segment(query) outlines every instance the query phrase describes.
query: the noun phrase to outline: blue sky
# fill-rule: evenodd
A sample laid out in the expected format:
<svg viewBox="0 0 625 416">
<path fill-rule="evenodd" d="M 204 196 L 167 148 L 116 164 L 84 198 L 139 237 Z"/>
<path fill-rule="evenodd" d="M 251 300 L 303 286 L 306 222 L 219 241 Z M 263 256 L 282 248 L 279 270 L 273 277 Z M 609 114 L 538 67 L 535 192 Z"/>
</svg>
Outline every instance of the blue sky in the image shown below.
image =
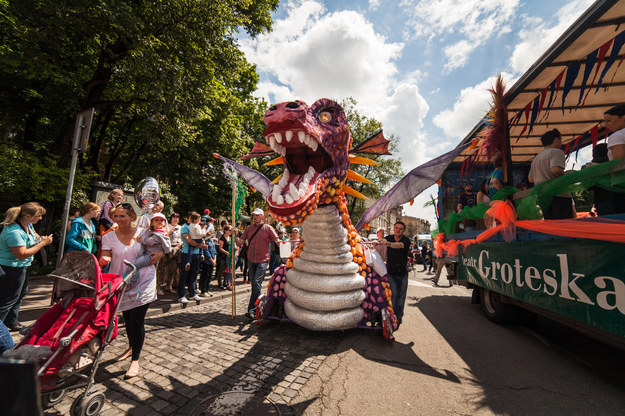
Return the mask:
<svg viewBox="0 0 625 416">
<path fill-rule="evenodd" d="M 535 61 L 594 1 L 588 0 L 375 0 L 320 1 L 283 0 L 274 16 L 273 31 L 253 39 L 241 39 L 241 46 L 249 61 L 256 64 L 261 79 L 256 94 L 273 103 L 300 98 L 310 104 L 320 98 L 342 99 L 353 96 L 358 102 L 358 112 L 383 122 L 385 134 L 400 138 L 400 149 L 396 157 L 400 157 L 405 172 L 454 147 L 486 113 L 490 104 L 487 89 L 492 86 L 497 75 L 502 72 L 510 87 Z M 434 221 L 433 210 L 421 207 L 436 190 L 432 187 L 418 197 L 412 207 L 406 205 L 404 213 Z"/>
</svg>

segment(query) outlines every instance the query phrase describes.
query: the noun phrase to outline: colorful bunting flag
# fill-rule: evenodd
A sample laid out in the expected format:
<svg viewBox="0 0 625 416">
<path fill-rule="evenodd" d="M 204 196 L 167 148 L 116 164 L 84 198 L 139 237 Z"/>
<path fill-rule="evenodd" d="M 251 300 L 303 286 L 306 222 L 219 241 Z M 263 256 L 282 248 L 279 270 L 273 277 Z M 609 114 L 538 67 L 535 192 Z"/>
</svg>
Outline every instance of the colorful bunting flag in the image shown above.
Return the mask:
<svg viewBox="0 0 625 416">
<path fill-rule="evenodd" d="M 581 84 L 580 89 L 580 94 L 578 100 L 577 107 L 579 107 L 583 99 L 587 81 L 597 60 L 597 57 L 599 49 L 595 49 L 595 50 L 588 54 L 586 58 L 585 65 L 584 73 Z"/>
<path fill-rule="evenodd" d="M 573 62 L 568 65 L 565 79 L 565 83 L 563 88 L 562 105 L 562 112 L 564 116 L 564 111 L 565 101 L 566 97 L 571 90 L 575 80 L 577 77 L 581 66 L 581 62 Z"/>
</svg>

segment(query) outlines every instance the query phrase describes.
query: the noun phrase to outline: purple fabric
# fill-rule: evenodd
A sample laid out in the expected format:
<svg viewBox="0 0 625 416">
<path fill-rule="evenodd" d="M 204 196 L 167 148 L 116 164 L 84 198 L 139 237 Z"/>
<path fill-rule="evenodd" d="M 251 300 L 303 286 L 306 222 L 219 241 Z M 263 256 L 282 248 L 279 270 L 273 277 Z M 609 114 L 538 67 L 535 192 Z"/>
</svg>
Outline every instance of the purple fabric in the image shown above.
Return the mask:
<svg viewBox="0 0 625 416">
<path fill-rule="evenodd" d="M 234 167 L 234 168 L 244 179 L 249 185 L 258 191 L 259 191 L 266 199 L 271 192 L 271 181 L 261 173 L 253 169 L 240 164 L 229 159 L 219 154 L 219 159 L 228 164 Z"/>
<path fill-rule="evenodd" d="M 471 143 L 467 143 L 454 149 L 449 152 L 427 162 L 411 171 L 405 176 L 367 210 L 360 219 L 355 227 L 358 232 L 368 223 L 383 213 L 397 206 L 408 202 L 437 181 L 454 158 L 468 147 Z"/>
</svg>

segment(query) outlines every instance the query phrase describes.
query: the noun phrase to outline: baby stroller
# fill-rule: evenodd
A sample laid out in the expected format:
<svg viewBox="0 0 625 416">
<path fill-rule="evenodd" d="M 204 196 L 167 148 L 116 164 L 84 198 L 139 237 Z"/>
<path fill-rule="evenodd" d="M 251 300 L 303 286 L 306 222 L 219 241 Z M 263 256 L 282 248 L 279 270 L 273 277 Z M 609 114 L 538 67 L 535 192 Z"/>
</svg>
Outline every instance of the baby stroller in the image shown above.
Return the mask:
<svg viewBox="0 0 625 416">
<path fill-rule="evenodd" d="M 42 404 L 44 408 L 50 407 L 60 402 L 69 390 L 85 388 L 84 392 L 75 399 L 70 409 L 71 416 L 98 415 L 105 401 L 104 393 L 94 390 L 94 377 L 105 347 L 117 336 L 117 314 L 119 302 L 130 279 L 136 270 L 132 264 L 126 263 L 131 271 L 125 278 L 114 274 L 102 273 L 96 258 L 90 252 L 74 251 L 66 254 L 58 268 L 48 275 L 55 279 L 52 296 L 53 306 L 38 319 L 23 340 L 16 346 L 15 351 L 26 348 L 32 350 L 35 356 L 42 356 L 40 367 L 37 374 L 41 389 Z"/>
</svg>

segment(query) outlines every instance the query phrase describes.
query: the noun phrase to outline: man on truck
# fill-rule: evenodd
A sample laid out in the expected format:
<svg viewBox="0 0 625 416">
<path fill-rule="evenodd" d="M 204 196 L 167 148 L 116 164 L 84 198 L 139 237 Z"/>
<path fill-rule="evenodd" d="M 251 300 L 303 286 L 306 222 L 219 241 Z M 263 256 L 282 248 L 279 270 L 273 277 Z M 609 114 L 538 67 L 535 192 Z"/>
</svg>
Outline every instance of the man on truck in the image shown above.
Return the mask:
<svg viewBox="0 0 625 416">
<path fill-rule="evenodd" d="M 565 159 L 565 153 L 561 150 L 562 142 L 562 138 L 560 133 L 556 128 L 547 132 L 541 136 L 541 142 L 545 148 L 532 161 L 528 179 L 532 183 L 537 184 L 560 177 L 564 175 Z M 563 219 L 574 218 L 573 203 L 572 196 L 568 191 L 559 195 L 553 197 L 549 206 L 543 213 L 544 219 Z"/>
</svg>

